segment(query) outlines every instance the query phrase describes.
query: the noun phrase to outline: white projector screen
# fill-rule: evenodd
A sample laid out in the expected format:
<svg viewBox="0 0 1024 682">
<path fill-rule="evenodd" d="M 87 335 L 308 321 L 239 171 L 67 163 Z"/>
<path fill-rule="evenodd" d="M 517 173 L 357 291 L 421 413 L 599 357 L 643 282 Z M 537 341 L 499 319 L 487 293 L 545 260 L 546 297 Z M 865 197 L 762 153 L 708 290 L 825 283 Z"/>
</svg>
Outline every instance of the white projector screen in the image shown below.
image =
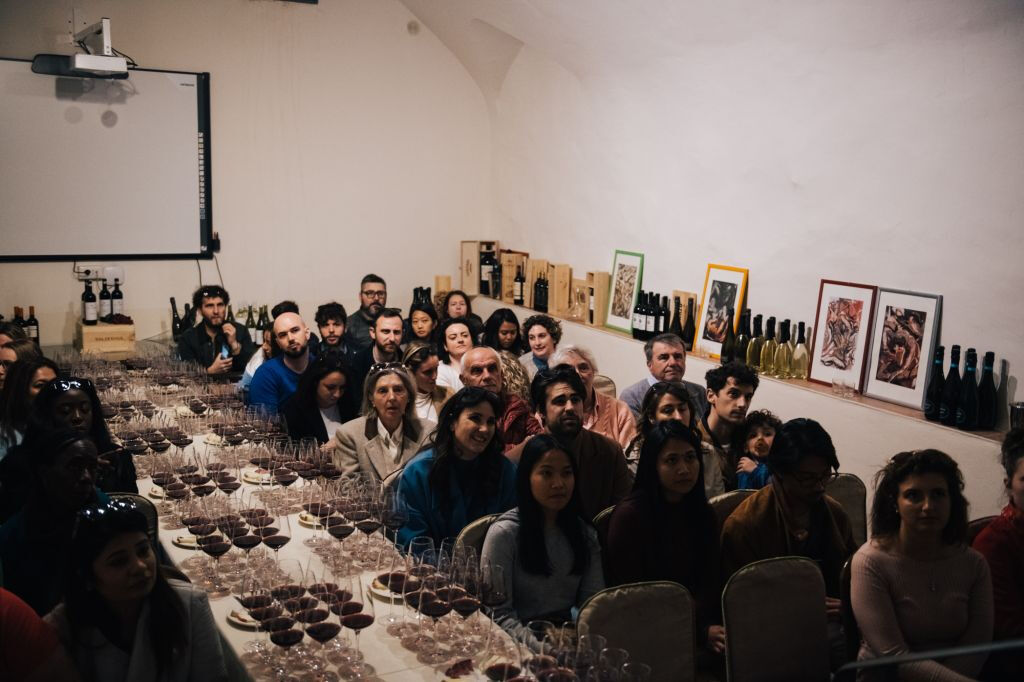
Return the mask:
<svg viewBox="0 0 1024 682">
<path fill-rule="evenodd" d="M 209 101 L 209 74 L 133 69 L 124 81 L 33 74 L 29 61 L 0 59 L 0 261 L 51 261 L 89 258 L 130 259 L 211 258 L 211 237 Z"/>
</svg>

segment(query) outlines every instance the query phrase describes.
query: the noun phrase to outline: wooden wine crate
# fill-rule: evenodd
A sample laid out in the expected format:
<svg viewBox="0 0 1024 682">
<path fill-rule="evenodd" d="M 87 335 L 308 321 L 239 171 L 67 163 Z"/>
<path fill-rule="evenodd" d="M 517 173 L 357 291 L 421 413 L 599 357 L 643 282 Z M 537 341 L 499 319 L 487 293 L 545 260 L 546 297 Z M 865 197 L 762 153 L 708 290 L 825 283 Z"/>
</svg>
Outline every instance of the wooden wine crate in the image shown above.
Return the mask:
<svg viewBox="0 0 1024 682">
<path fill-rule="evenodd" d="M 572 303 L 572 267 L 567 264 L 551 264 L 548 269 L 549 293 L 548 308 L 551 313 L 562 316 L 567 315 Z"/>
<path fill-rule="evenodd" d="M 80 320 L 76 324 L 75 347 L 85 353 L 90 353 L 108 356 L 112 354 L 125 354 L 125 357 L 135 352 L 135 327 L 131 324 L 109 324 L 100 322 L 95 325 L 83 325 Z"/>
<path fill-rule="evenodd" d="M 530 308 L 534 308 L 533 292 L 535 283 L 542 273 L 546 276 L 548 272 L 549 261 L 542 259 L 529 259 L 527 264 L 526 281 L 524 287 L 524 305 Z"/>
<path fill-rule="evenodd" d="M 610 291 L 611 277 L 610 272 L 599 271 L 587 272 L 586 280 L 588 287 L 593 289 L 593 299 L 594 313 L 592 326 L 603 327 L 607 321 L 608 303 Z M 589 323 L 589 310 L 587 317 Z"/>
<path fill-rule="evenodd" d="M 452 290 L 451 276 L 447 275 L 434 275 L 434 288 L 433 290 L 435 294 L 445 294 Z"/>
<path fill-rule="evenodd" d="M 482 253 L 486 251 L 494 252 L 496 258 L 499 251 L 499 245 L 497 241 L 489 240 L 460 241 L 460 260 L 461 290 L 471 296 L 480 294 L 480 258 Z"/>
<path fill-rule="evenodd" d="M 510 250 L 503 250 L 499 260 L 502 271 L 502 287 L 501 298 L 504 303 L 513 304 L 514 300 L 513 292 L 514 282 L 518 268 L 522 268 L 525 278 L 529 254 L 525 252 Z"/>
</svg>

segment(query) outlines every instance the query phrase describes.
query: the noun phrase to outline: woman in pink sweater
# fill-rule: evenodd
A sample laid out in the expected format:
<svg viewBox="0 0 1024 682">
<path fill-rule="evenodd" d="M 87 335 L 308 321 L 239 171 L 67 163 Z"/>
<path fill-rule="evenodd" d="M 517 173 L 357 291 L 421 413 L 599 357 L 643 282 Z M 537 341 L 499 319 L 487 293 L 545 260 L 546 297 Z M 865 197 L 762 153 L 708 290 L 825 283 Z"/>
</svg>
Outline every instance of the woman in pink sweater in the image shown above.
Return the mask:
<svg viewBox="0 0 1024 682">
<path fill-rule="evenodd" d="M 851 601 L 862 638 L 859 660 L 991 641 L 993 625 L 993 604 L 990 571 L 983 557 L 965 545 L 968 503 L 963 495 L 963 478 L 954 460 L 938 450 L 923 450 L 896 454 L 877 476 L 872 511 L 872 540 L 861 547 L 852 559 Z M 900 666 L 899 679 L 911 681 L 960 682 L 977 678 L 986 658 L 984 654 L 910 663 Z M 876 679 L 867 674 L 858 679 Z"/>
</svg>

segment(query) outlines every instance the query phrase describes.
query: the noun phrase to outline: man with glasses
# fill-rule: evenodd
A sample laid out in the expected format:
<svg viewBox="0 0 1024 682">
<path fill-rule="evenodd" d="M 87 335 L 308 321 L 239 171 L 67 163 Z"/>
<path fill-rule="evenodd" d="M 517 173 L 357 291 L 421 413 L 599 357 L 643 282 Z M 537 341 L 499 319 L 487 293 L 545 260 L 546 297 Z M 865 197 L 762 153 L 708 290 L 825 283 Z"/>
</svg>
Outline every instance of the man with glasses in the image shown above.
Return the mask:
<svg viewBox="0 0 1024 682">
<path fill-rule="evenodd" d="M 348 344 L 356 350 L 360 350 L 372 346 L 373 342 L 370 331 L 374 321 L 387 304 L 387 291 L 385 281 L 380 277 L 372 273 L 364 276 L 361 282 L 359 295 L 360 303 L 360 309 L 348 318 L 348 327 L 345 333 Z"/>
<path fill-rule="evenodd" d="M 243 372 L 248 361 L 257 348 L 245 329 L 225 321 L 227 306 L 230 300 L 228 292 L 222 287 L 215 285 L 206 285 L 196 290 L 192 298 L 193 308 L 199 311 L 202 319 L 200 323 L 186 330 L 180 337 L 178 343 L 178 355 L 183 360 L 196 362 L 206 368 L 207 374 L 214 376 Z"/>
<path fill-rule="evenodd" d="M 256 371 L 249 389 L 248 400 L 249 405 L 260 407 L 273 414 L 279 412 L 287 401 L 295 392 L 300 377 L 314 358 L 309 351 L 309 343 L 310 331 L 300 316 L 294 313 L 287 312 L 280 315 L 274 320 L 272 343 L 276 344 L 281 353 L 262 364 Z"/>
<path fill-rule="evenodd" d="M 731 362 L 708 371 L 705 376 L 707 388 L 706 399 L 710 406 L 706 414 L 699 418 L 698 427 L 703 441 L 713 448 L 723 469 L 722 476 L 726 491 L 736 489 L 737 458 L 730 453 L 730 446 L 735 430 L 743 423 L 759 383 L 758 375 L 751 367 L 739 362 Z"/>
<path fill-rule="evenodd" d="M 345 393 L 351 399 L 357 399 L 362 395 L 363 385 L 371 366 L 389 363 L 400 363 L 401 357 L 400 347 L 403 330 L 403 322 L 400 310 L 393 308 L 383 308 L 377 312 L 374 322 L 369 329 L 371 345 L 355 353 L 351 360 L 352 378 L 354 389 Z M 357 413 L 361 406 L 355 405 Z"/>
</svg>

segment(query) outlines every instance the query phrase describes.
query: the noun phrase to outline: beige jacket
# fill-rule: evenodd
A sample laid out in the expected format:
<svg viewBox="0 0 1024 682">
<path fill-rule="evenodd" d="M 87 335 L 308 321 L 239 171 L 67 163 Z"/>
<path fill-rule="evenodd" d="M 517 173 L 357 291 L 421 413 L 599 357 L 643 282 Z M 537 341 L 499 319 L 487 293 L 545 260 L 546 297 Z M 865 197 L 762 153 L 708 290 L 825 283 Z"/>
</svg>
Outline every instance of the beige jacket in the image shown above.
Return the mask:
<svg viewBox="0 0 1024 682">
<path fill-rule="evenodd" d="M 383 434 L 378 433 L 378 418 L 359 417 L 344 424 L 335 432 L 333 461 L 344 474 L 367 472 L 377 481 L 382 481 L 401 468 L 421 450 L 435 427 L 435 423 L 414 417 L 403 420 L 402 431 L 402 438 L 397 459 L 392 456 L 383 441 Z"/>
</svg>

